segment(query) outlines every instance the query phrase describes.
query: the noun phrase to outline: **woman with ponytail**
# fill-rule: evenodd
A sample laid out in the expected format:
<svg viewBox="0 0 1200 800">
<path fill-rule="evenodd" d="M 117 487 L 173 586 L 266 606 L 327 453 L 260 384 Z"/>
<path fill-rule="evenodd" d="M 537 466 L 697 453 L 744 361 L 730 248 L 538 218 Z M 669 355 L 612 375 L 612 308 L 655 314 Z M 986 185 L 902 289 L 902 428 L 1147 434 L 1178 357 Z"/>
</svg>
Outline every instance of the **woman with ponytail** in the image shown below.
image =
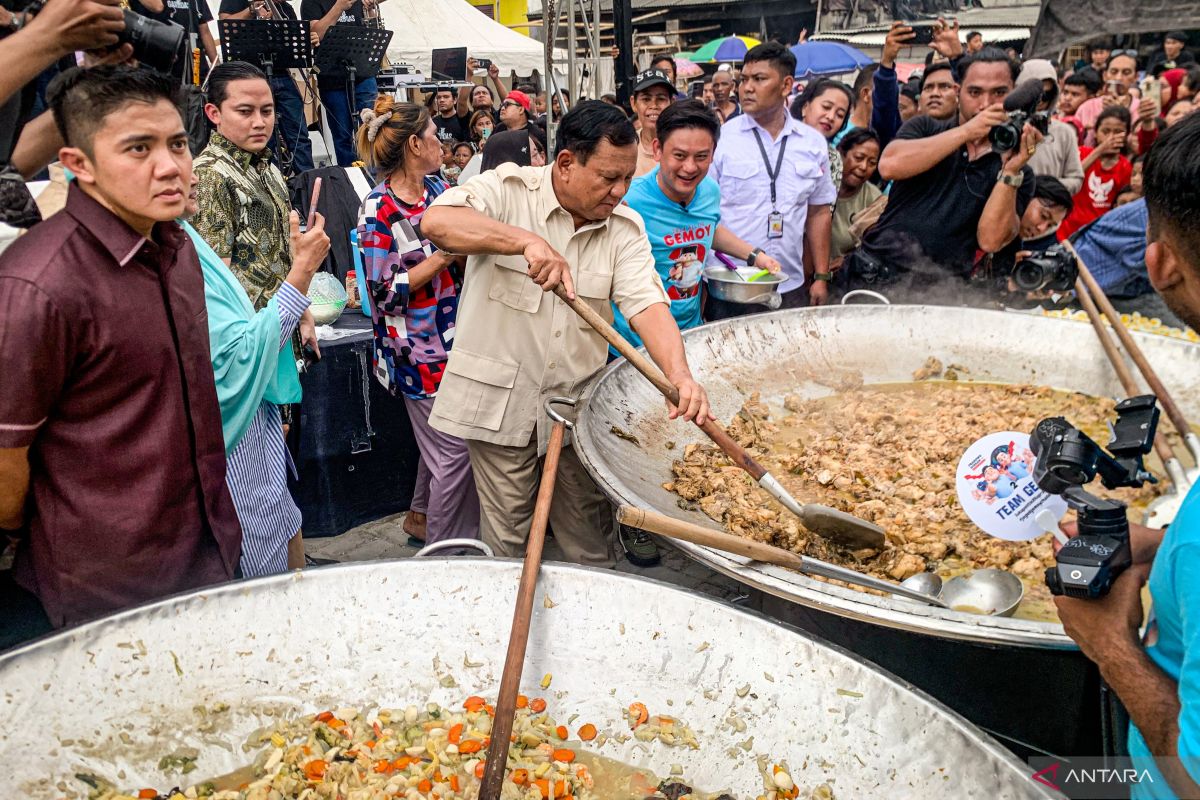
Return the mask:
<svg viewBox="0 0 1200 800">
<path fill-rule="evenodd" d="M 437 174 L 443 158 L 436 126 L 425 106 L 395 102 L 389 95 L 379 95 L 373 109 L 364 109 L 356 143 L 360 157 L 383 180 L 364 201 L 358 227 L 359 244 L 371 306 L 374 337 L 374 375 L 391 393 L 403 396 L 421 456 L 417 488 L 410 516 L 425 514 L 426 541 L 430 543 L 449 538 L 479 538 L 478 499 L 465 441 L 434 430 L 427 422 L 452 344 L 458 300 L 462 287 L 462 260 L 437 250 L 420 232 L 421 219 L 428 205 L 448 187 Z M 419 524 L 404 526 L 409 533 L 419 532 Z"/>
</svg>

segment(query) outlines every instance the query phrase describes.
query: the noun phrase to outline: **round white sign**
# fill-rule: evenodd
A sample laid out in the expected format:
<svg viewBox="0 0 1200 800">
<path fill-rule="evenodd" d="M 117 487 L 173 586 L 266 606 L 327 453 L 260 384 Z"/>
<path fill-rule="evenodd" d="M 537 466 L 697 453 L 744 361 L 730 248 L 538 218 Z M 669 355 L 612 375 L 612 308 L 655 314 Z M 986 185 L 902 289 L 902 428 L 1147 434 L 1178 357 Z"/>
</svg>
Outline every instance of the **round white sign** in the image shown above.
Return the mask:
<svg viewBox="0 0 1200 800">
<path fill-rule="evenodd" d="M 998 432 L 983 437 L 968 448 L 959 463 L 956 473 L 956 484 L 959 501 L 970 519 L 984 532 L 1001 539 L 1016 541 L 1033 539 L 1045 533 L 1035 519 L 1042 510 L 1050 510 L 1057 521 L 1067 511 L 1067 502 L 1059 496 L 1046 493 L 1037 486 L 1032 476 L 1035 458 L 1028 446 L 1029 434 L 1015 432 Z"/>
</svg>

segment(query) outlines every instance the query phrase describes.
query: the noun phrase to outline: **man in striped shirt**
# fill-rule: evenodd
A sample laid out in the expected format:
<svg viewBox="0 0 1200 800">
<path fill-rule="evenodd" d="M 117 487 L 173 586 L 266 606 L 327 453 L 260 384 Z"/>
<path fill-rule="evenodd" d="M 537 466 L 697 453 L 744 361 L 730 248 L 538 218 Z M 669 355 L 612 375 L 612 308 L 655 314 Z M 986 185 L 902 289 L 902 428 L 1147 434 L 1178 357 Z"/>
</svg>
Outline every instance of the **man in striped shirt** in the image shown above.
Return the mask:
<svg viewBox="0 0 1200 800">
<path fill-rule="evenodd" d="M 289 219 L 293 258 L 292 268 L 265 308 L 257 312 L 229 267 L 190 225 L 183 225 L 196 247 L 203 273 L 212 358 L 227 456 L 226 478 L 243 531 L 241 570 L 244 578 L 272 574 L 303 564 L 289 562 L 289 545 L 300 529 L 301 515 L 287 488 L 287 471 L 292 465 L 283 434 L 279 403 L 289 401 L 300 386 L 290 347 L 291 337 L 310 302 L 305 294 L 330 245 L 321 214 L 310 230 L 300 234 L 298 216 L 293 210 Z M 196 213 L 195 177 L 187 208 L 188 216 Z"/>
</svg>

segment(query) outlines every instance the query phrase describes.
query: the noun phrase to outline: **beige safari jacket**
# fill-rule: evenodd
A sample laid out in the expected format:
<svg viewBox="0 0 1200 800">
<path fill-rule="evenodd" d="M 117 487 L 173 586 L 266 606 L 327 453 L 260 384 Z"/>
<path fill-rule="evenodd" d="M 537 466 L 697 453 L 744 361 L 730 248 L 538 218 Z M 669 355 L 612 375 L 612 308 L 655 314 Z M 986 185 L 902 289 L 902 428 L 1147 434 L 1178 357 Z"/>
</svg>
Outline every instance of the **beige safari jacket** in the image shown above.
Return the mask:
<svg viewBox="0 0 1200 800">
<path fill-rule="evenodd" d="M 544 450 L 551 426 L 541 406 L 548 396 L 578 396 L 586 382 L 606 363 L 607 342 L 554 294 L 545 292 L 527 275 L 528 265 L 523 256 L 474 255 L 468 258 L 452 348 L 429 421 L 436 430 L 462 438 L 509 446 L 526 446 L 536 426 L 540 451 Z M 654 267 L 650 245 L 640 215 L 621 204 L 607 220 L 575 229 L 570 213 L 561 206 L 552 187 L 551 167 L 527 167 L 505 164 L 444 192 L 433 204 L 471 208 L 493 219 L 541 235 L 570 265 L 576 294 L 611 322 L 613 318 L 611 303 L 615 302 L 628 320 L 653 304 L 670 302 Z"/>
</svg>

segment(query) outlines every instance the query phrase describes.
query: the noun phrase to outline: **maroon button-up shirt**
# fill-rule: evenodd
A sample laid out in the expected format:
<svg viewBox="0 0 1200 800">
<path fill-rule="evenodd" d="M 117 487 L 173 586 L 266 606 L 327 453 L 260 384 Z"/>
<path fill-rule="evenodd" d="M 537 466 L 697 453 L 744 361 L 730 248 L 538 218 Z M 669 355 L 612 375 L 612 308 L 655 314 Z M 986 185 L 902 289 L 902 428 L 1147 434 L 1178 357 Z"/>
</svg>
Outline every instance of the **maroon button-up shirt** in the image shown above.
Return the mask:
<svg viewBox="0 0 1200 800">
<path fill-rule="evenodd" d="M 14 568 L 17 581 L 38 596 L 55 626 L 75 623 L 168 594 L 233 578 L 240 555 L 241 530 L 225 481 L 225 451 L 212 367 L 201 267 L 189 238 L 176 223 L 158 224 L 150 242 L 73 184 L 64 209 L 16 241 L 0 258 L 0 447 L 29 447 L 31 470 L 28 538 L 19 543 Z"/>
</svg>

